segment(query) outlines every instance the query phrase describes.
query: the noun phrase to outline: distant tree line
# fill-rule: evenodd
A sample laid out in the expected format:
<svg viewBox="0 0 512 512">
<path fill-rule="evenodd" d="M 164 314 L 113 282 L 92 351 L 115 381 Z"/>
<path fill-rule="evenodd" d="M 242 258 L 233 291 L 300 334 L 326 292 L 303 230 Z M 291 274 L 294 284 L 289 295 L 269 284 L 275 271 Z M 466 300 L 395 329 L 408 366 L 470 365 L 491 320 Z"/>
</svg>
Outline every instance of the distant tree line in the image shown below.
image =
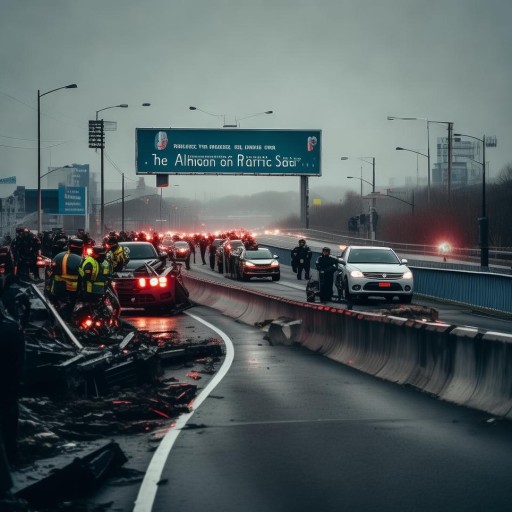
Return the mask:
<svg viewBox="0 0 512 512">
<path fill-rule="evenodd" d="M 479 247 L 479 229 L 478 218 L 482 216 L 482 183 L 474 185 L 452 189 L 449 198 L 446 188 L 432 187 L 429 202 L 427 188 L 415 189 L 413 216 L 411 209 L 398 205 L 396 209 L 388 209 L 379 213 L 376 234 L 376 239 L 390 242 L 433 245 L 445 240 L 450 242 L 453 247 Z M 504 168 L 493 182 L 486 184 L 486 213 L 489 220 L 489 247 L 512 248 L 512 163 Z M 349 191 L 339 204 L 330 203 L 317 207 L 310 207 L 309 216 L 309 228 L 349 235 L 349 220 L 361 212 L 361 197 Z M 294 215 L 281 219 L 274 227 L 302 227 L 298 216 Z"/>
</svg>

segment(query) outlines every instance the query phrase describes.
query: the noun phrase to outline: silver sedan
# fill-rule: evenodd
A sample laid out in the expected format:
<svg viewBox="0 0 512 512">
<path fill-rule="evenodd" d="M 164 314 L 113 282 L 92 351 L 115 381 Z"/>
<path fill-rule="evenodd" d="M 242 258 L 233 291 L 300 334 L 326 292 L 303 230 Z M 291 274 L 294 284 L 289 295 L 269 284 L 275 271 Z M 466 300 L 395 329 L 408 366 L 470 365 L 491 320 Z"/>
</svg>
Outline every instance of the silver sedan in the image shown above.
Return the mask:
<svg viewBox="0 0 512 512">
<path fill-rule="evenodd" d="M 335 282 L 339 299 L 343 298 L 347 301 L 351 301 L 356 298 L 365 299 L 372 296 L 390 299 L 398 297 L 401 303 L 410 303 L 413 295 L 413 273 L 407 266 L 407 260 L 399 258 L 391 248 L 387 247 L 365 246 L 347 246 L 338 259 L 338 271 Z"/>
</svg>

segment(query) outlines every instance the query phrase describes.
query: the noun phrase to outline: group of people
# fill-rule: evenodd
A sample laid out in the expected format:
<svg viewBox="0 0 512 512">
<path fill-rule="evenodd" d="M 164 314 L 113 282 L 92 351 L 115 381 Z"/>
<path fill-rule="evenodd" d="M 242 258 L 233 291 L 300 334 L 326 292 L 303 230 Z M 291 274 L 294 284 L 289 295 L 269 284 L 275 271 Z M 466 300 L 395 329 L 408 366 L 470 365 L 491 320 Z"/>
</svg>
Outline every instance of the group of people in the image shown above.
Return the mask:
<svg viewBox="0 0 512 512">
<path fill-rule="evenodd" d="M 315 266 L 319 275 L 319 294 L 321 302 L 329 302 L 332 298 L 332 293 L 335 274 L 338 267 L 337 259 L 331 256 L 329 247 L 323 247 L 321 255 L 315 260 Z M 306 243 L 305 239 L 300 239 L 297 246 L 291 251 L 291 262 L 292 270 L 296 275 L 298 280 L 301 280 L 303 273 L 306 280 L 310 280 L 310 275 L 311 261 L 313 253 Z"/>
<path fill-rule="evenodd" d="M 113 273 L 122 270 L 127 261 L 129 256 L 119 242 L 118 237 L 110 236 L 106 245 L 94 245 L 89 253 L 84 253 L 84 241 L 76 237 L 69 239 L 66 250 L 62 251 L 52 259 L 51 272 L 46 290 L 50 299 L 60 307 L 62 315 L 66 318 L 70 317 L 76 302 L 79 298 L 86 302 L 94 303 L 104 296 L 106 289 L 112 278 Z"/>
</svg>

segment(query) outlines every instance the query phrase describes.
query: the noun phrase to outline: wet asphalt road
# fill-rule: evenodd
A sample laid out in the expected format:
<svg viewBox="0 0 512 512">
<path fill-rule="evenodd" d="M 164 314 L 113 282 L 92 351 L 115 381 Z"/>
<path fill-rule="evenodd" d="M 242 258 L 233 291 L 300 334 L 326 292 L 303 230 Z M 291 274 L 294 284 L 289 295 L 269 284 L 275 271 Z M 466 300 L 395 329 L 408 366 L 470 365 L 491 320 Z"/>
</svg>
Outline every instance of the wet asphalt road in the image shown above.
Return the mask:
<svg viewBox="0 0 512 512">
<path fill-rule="evenodd" d="M 153 510 L 159 512 L 174 510 L 193 512 L 208 511 L 238 512 L 339 511 L 489 511 L 509 509 L 509 491 L 512 478 L 512 424 L 507 421 L 494 421 L 488 415 L 439 401 L 419 392 L 373 378 L 299 347 L 271 347 L 258 329 L 236 323 L 207 308 L 196 307 L 193 313 L 206 319 L 228 334 L 234 345 L 234 360 L 229 372 L 196 412 L 177 438 L 163 471 Z"/>
<path fill-rule="evenodd" d="M 306 511 L 343 510 L 488 511 L 508 509 L 508 491 L 512 478 L 512 427 L 509 421 L 496 421 L 485 414 L 445 403 L 421 393 L 373 378 L 298 347 L 270 347 L 258 328 L 240 324 L 206 307 L 194 307 L 190 312 L 223 329 L 234 342 L 235 356 L 229 372 L 181 430 L 165 464 L 153 506 L 149 502 L 147 510 L 162 511 Z M 154 447 L 144 435 L 122 444 L 130 459 L 126 467 L 135 474 L 127 482 L 103 487 L 93 499 L 96 504 L 114 500 L 113 510 L 132 510 L 143 474 L 150 461 Z M 223 282 L 304 301 L 305 281 L 297 282 L 288 267 L 283 267 L 283 279 L 278 283 L 257 279 L 247 283 L 233 282 L 201 265 L 192 265 L 192 272 Z M 146 317 L 136 315 L 130 319 L 139 328 L 154 330 L 176 329 L 180 332 L 202 337 L 217 336 L 185 314 L 174 317 Z M 440 317 L 450 323 L 475 325 L 481 322 L 467 309 L 448 306 Z M 511 323 L 506 320 L 483 317 L 483 328 L 508 332 Z M 207 379 L 198 383 L 202 389 L 207 385 Z M 381 305 L 369 303 L 370 310 Z"/>
</svg>

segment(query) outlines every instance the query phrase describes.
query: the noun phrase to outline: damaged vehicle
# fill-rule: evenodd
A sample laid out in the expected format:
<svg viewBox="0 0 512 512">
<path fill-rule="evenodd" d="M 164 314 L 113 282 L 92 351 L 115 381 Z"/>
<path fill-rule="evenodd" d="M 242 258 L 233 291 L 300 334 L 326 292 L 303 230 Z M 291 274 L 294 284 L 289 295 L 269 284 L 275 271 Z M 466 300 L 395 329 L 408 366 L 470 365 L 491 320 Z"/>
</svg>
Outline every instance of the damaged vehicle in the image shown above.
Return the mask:
<svg viewBox="0 0 512 512">
<path fill-rule="evenodd" d="M 166 265 L 167 255 L 158 253 L 154 246 L 148 242 L 121 242 L 120 244 L 129 255 L 129 259 L 123 270 L 113 274 L 113 284 L 116 290 L 122 308 L 130 308 L 143 309 L 147 312 L 154 313 L 162 312 L 164 313 L 177 312 L 189 307 L 188 293 L 181 278 L 181 265 L 174 264 L 170 266 Z"/>
</svg>

